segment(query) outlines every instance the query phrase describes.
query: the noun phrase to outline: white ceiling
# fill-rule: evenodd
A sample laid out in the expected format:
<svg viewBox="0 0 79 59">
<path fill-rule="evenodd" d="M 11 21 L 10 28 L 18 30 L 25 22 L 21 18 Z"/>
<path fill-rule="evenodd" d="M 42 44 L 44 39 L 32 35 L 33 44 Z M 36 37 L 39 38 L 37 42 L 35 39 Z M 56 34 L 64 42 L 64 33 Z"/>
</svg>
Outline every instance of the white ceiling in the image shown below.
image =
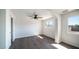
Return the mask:
<svg viewBox="0 0 79 59">
<path fill-rule="evenodd" d="M 53 13 L 57 13 L 60 14 L 66 9 L 11 9 L 11 11 L 12 11 L 14 15 L 19 15 L 29 17 L 27 16 L 32 16 L 34 12 L 38 14 L 38 16 L 43 17 L 43 19 L 49 18 L 54 16 Z"/>
</svg>

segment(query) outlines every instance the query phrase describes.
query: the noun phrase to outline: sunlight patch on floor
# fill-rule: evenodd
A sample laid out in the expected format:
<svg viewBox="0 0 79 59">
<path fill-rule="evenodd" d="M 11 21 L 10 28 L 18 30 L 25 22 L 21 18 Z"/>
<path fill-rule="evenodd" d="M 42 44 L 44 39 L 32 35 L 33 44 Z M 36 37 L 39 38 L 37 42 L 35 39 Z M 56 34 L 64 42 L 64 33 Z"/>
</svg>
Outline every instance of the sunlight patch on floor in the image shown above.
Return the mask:
<svg viewBox="0 0 79 59">
<path fill-rule="evenodd" d="M 50 44 L 53 46 L 59 49 L 69 49 L 59 44 Z"/>
<path fill-rule="evenodd" d="M 39 35 L 37 37 L 41 38 L 42 40 L 43 38 L 43 37 Z"/>
</svg>

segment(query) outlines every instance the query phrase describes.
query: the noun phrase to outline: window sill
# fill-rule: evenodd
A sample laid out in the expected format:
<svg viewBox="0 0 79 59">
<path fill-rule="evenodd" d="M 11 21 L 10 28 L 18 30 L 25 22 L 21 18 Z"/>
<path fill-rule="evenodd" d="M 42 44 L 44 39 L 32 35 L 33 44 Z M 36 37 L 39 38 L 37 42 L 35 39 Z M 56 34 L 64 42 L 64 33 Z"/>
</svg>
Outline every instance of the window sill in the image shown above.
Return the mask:
<svg viewBox="0 0 79 59">
<path fill-rule="evenodd" d="M 68 31 L 69 34 L 78 34 L 79 36 L 79 32 L 72 31 Z"/>
</svg>

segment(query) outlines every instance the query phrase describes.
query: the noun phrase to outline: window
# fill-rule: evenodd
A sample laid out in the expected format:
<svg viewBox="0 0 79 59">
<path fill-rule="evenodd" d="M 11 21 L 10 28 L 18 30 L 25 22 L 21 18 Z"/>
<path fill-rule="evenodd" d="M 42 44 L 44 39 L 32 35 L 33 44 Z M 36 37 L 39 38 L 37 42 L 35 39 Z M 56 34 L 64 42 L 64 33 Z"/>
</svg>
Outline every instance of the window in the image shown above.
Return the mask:
<svg viewBox="0 0 79 59">
<path fill-rule="evenodd" d="M 71 31 L 79 32 L 79 16 L 72 16 L 68 18 L 68 30 Z"/>
<path fill-rule="evenodd" d="M 49 20 L 51 21 L 47 21 L 46 24 L 49 28 L 50 27 L 53 25 L 53 21 Z"/>
</svg>

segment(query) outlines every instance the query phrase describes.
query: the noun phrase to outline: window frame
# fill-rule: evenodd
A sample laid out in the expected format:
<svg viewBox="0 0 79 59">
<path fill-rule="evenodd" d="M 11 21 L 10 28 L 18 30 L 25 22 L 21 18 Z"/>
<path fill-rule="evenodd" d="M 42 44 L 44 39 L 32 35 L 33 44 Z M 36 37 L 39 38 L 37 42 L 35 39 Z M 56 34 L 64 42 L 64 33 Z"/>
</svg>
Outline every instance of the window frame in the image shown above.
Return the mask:
<svg viewBox="0 0 79 59">
<path fill-rule="evenodd" d="M 79 16 L 79 15 L 74 15 L 76 14 L 69 16 L 67 18 L 67 32 L 70 33 L 75 34 L 79 34 L 79 31 L 69 31 L 69 24 L 68 26 L 69 21 L 68 23 L 69 17 Z"/>
</svg>

